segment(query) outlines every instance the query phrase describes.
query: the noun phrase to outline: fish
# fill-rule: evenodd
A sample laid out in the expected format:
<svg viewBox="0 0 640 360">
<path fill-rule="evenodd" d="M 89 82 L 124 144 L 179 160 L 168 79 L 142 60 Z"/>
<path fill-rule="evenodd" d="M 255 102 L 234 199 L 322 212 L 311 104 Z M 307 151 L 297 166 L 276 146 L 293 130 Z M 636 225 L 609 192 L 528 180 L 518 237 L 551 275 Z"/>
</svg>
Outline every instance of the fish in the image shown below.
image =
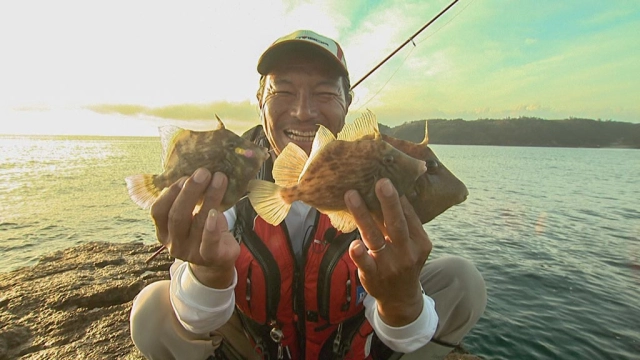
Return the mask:
<svg viewBox="0 0 640 360">
<path fill-rule="evenodd" d="M 415 180 L 413 185 L 405 194 L 423 224 L 426 224 L 450 208 L 463 202 L 468 198 L 469 192 L 465 184 L 444 165 L 429 146 L 428 124 L 425 120 L 425 132 L 424 139 L 418 143 L 396 138 L 386 134 L 382 134 L 382 139 L 406 154 L 414 158 L 425 161 L 428 170 Z"/>
<path fill-rule="evenodd" d="M 224 211 L 232 207 L 241 198 L 246 194 L 249 180 L 255 178 L 263 163 L 269 156 L 267 149 L 261 147 L 225 128 L 224 123 L 216 114 L 217 126 L 211 131 L 195 131 L 173 126 L 164 126 L 159 128 L 163 152 L 163 172 L 159 174 L 140 174 L 129 176 L 125 180 L 130 198 L 140 207 L 148 210 L 161 194 L 162 190 L 168 187 L 184 176 L 190 176 L 199 168 L 205 168 L 211 172 L 222 172 L 228 177 L 228 185 L 220 206 L 219 211 Z"/>
<path fill-rule="evenodd" d="M 315 208 L 320 212 L 329 216 L 332 226 L 344 233 L 353 231 L 357 227 L 353 216 L 348 210 L 344 201 L 344 195 L 347 190 L 354 189 L 359 192 L 372 215 L 379 221 L 383 220 L 381 206 L 375 194 L 375 183 L 382 178 L 389 178 L 400 195 L 411 189 L 416 179 L 427 171 L 426 162 L 407 155 L 383 140 L 374 113 L 368 112 L 354 121 L 354 125 L 340 131 L 338 138 L 325 127 L 320 124 L 316 134 L 308 157 L 305 151 L 294 143 L 288 143 L 274 162 L 272 174 L 275 182 L 260 180 L 251 180 L 248 185 L 248 197 L 257 214 L 270 224 L 277 225 L 283 221 L 288 213 L 292 203 L 299 200 Z"/>
<path fill-rule="evenodd" d="M 424 139 L 419 143 L 396 138 L 387 134 L 382 134 L 382 139 L 409 156 L 426 162 L 428 171 L 418 177 L 413 185 L 405 194 L 423 224 L 426 224 L 448 209 L 465 201 L 469 194 L 466 185 L 451 172 L 438 158 L 429 146 L 428 122 L 425 121 Z M 359 125 L 355 122 L 346 125 L 338 135 L 340 139 L 342 131 L 349 133 L 355 132 L 355 136 L 362 139 L 372 139 L 373 135 L 364 133 Z"/>
</svg>

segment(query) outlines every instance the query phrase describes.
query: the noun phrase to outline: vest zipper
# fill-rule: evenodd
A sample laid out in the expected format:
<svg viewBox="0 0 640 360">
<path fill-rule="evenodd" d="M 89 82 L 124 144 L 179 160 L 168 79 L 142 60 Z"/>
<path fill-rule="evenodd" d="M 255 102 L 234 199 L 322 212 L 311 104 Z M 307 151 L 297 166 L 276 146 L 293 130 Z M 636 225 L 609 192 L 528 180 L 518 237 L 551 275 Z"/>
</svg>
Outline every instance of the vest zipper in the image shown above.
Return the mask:
<svg viewBox="0 0 640 360">
<path fill-rule="evenodd" d="M 340 322 L 336 331 L 336 335 L 333 342 L 333 353 L 337 355 L 339 354 L 342 337 L 343 322 Z"/>
<path fill-rule="evenodd" d="M 246 284 L 246 293 L 245 298 L 247 302 L 249 308 L 251 308 L 251 295 L 252 291 L 251 286 L 251 279 L 252 273 L 251 264 L 250 264 L 247 275 Z"/>
<path fill-rule="evenodd" d="M 296 325 L 299 334 L 298 339 L 298 345 L 301 356 L 304 357 L 305 349 L 306 330 L 305 325 L 306 319 L 304 301 L 304 269 L 306 264 L 307 252 L 312 242 L 311 239 L 316 235 L 320 214 L 317 210 L 313 226 L 309 234 L 305 231 L 305 236 L 302 251 L 301 261 L 299 263 L 294 250 L 286 223 L 284 221 L 281 223 L 287 240 L 290 253 L 293 258 L 295 266 L 292 294 L 293 311 L 297 318 Z"/>
<path fill-rule="evenodd" d="M 349 277 L 346 282 L 346 301 L 343 305 L 342 307 L 342 311 L 346 312 L 349 309 L 351 301 L 351 280 Z"/>
<path fill-rule="evenodd" d="M 273 342 L 277 343 L 277 359 L 280 360 L 284 358 L 284 355 L 282 341 L 284 339 L 284 335 L 282 331 L 278 326 L 275 320 L 270 323 L 270 325 L 272 328 L 270 332 L 270 336 Z M 289 357 L 290 359 L 290 354 Z"/>
</svg>

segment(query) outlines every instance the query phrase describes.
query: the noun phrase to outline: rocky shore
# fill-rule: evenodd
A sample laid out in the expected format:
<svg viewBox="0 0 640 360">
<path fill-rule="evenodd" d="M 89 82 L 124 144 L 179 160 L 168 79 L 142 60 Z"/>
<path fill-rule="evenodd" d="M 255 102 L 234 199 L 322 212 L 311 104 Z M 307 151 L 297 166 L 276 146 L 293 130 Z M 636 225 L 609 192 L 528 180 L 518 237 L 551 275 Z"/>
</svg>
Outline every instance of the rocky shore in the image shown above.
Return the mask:
<svg viewBox="0 0 640 360">
<path fill-rule="evenodd" d="M 144 359 L 134 346 L 130 338 L 128 318 L 133 299 L 143 287 L 153 282 L 168 278 L 168 270 L 172 260 L 165 252 L 146 265 L 145 260 L 157 249 L 158 245 L 145 245 L 139 242 L 118 244 L 103 242 L 93 242 L 43 256 L 37 265 L 0 274 L 0 360 L 11 359 L 117 359 L 140 360 Z M 479 358 L 460 350 L 447 356 L 447 360 L 474 360 Z"/>
</svg>

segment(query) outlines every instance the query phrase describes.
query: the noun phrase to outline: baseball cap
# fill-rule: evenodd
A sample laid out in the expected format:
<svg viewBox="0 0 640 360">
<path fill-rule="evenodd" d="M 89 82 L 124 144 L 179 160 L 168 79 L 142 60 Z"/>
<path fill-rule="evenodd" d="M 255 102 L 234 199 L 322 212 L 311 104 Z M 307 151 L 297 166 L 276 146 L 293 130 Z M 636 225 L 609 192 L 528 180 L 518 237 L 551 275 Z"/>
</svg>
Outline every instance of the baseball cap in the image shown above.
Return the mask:
<svg viewBox="0 0 640 360">
<path fill-rule="evenodd" d="M 290 51 L 293 47 L 308 46 L 314 49 L 320 50 L 319 53 L 324 54 L 335 62 L 339 70 L 348 76 L 347 66 L 343 51 L 339 44 L 334 40 L 309 30 L 297 30 L 297 31 L 277 39 L 261 56 L 258 62 L 257 69 L 261 75 L 266 75 L 273 66 L 275 61 L 288 50 Z"/>
</svg>

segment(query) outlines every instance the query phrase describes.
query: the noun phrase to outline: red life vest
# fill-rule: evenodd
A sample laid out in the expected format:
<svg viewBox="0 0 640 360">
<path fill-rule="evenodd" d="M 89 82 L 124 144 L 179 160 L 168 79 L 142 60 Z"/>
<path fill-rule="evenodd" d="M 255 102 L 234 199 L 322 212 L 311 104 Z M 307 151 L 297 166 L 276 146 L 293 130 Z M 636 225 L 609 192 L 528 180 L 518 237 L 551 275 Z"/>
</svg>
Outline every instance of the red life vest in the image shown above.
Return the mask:
<svg viewBox="0 0 640 360">
<path fill-rule="evenodd" d="M 359 280 L 357 267 L 348 255 L 349 244 L 359 235 L 356 231 L 344 235 L 331 226 L 329 217 L 318 213 L 313 230 L 306 236 L 301 265 L 297 263 L 285 223 L 273 227 L 257 216 L 249 201 L 245 198 L 236 204 L 237 219 L 234 228 L 234 233 L 241 245 L 241 252 L 236 262 L 238 281 L 235 291 L 237 309 L 246 331 L 263 357 L 273 359 L 387 359 L 396 354 L 379 340 L 364 315 L 363 301 L 366 293 Z M 244 133 L 243 137 L 263 147 L 270 147 L 261 126 L 257 126 Z M 259 172 L 258 178 L 273 181 L 271 174 L 273 163 L 269 158 Z"/>
<path fill-rule="evenodd" d="M 237 307 L 247 329 L 259 351 L 270 354 L 270 358 L 313 359 L 343 358 L 348 359 L 365 359 L 365 343 L 374 330 L 365 318 L 363 302 L 366 293 L 360 282 L 356 266 L 348 255 L 349 244 L 357 237 L 357 232 L 343 234 L 332 227 L 329 218 L 323 214 L 317 214 L 315 225 L 305 242 L 303 264 L 297 264 L 285 224 L 272 226 L 256 215 L 248 201 L 244 199 L 236 205 L 238 217 L 235 227 L 235 233 L 241 244 L 241 251 L 236 264 L 238 282 L 235 290 Z"/>
</svg>

